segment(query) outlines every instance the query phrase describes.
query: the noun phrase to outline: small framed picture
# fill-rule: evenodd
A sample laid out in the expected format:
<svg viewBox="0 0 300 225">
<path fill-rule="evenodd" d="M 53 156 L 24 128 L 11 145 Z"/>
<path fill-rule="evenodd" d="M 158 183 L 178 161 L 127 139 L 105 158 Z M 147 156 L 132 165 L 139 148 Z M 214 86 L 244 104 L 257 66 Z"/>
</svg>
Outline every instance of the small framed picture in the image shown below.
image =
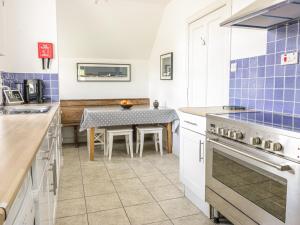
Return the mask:
<svg viewBox="0 0 300 225">
<path fill-rule="evenodd" d="M 170 53 L 164 54 L 160 56 L 160 79 L 163 80 L 173 80 L 173 54 L 171 51 Z"/>
</svg>

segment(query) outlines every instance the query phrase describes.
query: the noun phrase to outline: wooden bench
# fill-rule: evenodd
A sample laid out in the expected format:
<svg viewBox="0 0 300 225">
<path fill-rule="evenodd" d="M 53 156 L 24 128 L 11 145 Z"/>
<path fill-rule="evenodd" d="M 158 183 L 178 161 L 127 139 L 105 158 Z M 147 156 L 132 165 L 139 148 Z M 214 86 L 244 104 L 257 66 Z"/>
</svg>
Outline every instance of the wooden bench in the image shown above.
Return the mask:
<svg viewBox="0 0 300 225">
<path fill-rule="evenodd" d="M 63 127 L 73 127 L 74 131 L 75 147 L 79 147 L 78 130 L 83 112 L 84 108 L 91 107 L 115 106 L 118 106 L 123 99 L 106 99 L 84 100 L 86 99 L 78 100 L 61 100 L 60 105 L 62 113 L 61 118 Z M 167 149 L 170 154 L 172 151 L 172 123 L 168 124 L 164 124 L 167 129 Z M 133 98 L 131 99 L 125 99 L 130 101 L 133 105 L 145 105 L 150 106 L 150 98 Z"/>
</svg>

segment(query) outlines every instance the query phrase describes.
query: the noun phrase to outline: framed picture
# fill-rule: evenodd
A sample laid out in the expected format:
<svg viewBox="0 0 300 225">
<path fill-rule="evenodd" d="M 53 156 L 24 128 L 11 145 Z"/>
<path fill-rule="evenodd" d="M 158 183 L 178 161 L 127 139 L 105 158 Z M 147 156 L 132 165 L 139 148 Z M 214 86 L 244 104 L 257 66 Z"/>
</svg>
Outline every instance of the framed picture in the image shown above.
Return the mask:
<svg viewBox="0 0 300 225">
<path fill-rule="evenodd" d="M 172 80 L 173 78 L 173 54 L 172 52 L 160 56 L 160 79 L 163 80 Z"/>
<path fill-rule="evenodd" d="M 129 64 L 115 64 L 95 63 L 77 63 L 77 80 L 81 82 L 127 82 L 131 81 L 131 65 Z"/>
</svg>

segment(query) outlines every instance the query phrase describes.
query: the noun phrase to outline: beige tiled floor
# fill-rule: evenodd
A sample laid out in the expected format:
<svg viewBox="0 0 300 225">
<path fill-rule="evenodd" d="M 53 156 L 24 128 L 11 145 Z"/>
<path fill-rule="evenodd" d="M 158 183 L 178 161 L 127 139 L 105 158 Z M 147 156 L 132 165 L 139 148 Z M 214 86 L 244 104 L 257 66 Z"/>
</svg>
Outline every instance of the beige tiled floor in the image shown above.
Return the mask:
<svg viewBox="0 0 300 225">
<path fill-rule="evenodd" d="M 62 170 L 58 204 L 56 225 L 213 225 L 189 200 L 184 197 L 184 188 L 179 179 L 179 163 L 178 158 L 173 155 L 166 154 L 162 157 L 154 151 L 154 147 L 151 143 L 147 143 L 145 147 L 144 154 L 142 159 L 135 155 L 135 159 L 130 159 L 125 153 L 125 145 L 119 144 L 114 145 L 114 150 L 112 160 L 110 161 L 103 157 L 103 152 L 98 148 L 95 154 L 96 158 L 94 162 L 89 162 L 87 150 L 84 146 L 78 149 L 70 147 L 64 147 L 63 151 L 64 157 L 64 165 Z"/>
</svg>

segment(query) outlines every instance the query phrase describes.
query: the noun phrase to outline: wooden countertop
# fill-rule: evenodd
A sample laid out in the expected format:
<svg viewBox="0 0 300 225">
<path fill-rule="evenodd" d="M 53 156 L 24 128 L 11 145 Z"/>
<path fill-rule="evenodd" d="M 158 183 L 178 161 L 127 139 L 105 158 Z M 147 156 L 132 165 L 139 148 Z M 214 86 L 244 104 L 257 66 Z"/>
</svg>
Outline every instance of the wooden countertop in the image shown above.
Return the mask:
<svg viewBox="0 0 300 225">
<path fill-rule="evenodd" d="M 0 224 L 2 225 L 4 223 L 5 217 L 5 213 L 4 209 L 0 208 Z"/>
<path fill-rule="evenodd" d="M 179 109 L 179 111 L 186 113 L 203 117 L 206 117 L 208 113 L 209 114 L 223 114 L 235 112 L 242 112 L 246 110 L 224 110 L 222 106 L 217 106 L 215 107 L 184 107 Z"/>
<path fill-rule="evenodd" d="M 26 174 L 30 167 L 52 120 L 54 115 L 60 104 L 51 104 L 51 108 L 49 112 L 40 114 L 30 114 L 4 115 L 0 116 L 0 206 L 8 213 L 11 206 L 22 184 Z M 3 216 L 0 208 L 0 225 L 2 225 L 1 221 Z M 43 104 L 38 106 L 43 106 Z"/>
</svg>

